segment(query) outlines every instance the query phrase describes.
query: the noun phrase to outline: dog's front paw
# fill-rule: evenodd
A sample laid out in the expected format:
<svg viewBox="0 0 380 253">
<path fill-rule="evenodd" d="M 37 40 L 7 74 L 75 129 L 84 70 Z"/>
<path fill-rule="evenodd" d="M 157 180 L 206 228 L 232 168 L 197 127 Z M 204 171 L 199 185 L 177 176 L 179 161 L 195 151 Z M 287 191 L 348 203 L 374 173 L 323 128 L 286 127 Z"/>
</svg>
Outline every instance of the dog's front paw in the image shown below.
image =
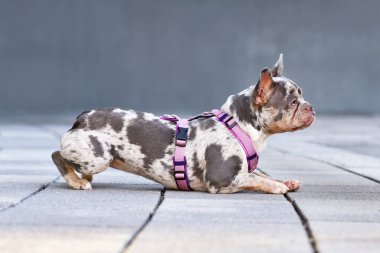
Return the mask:
<svg viewBox="0 0 380 253">
<path fill-rule="evenodd" d="M 284 194 L 288 192 L 289 190 L 288 186 L 283 183 L 276 182 L 276 183 L 271 189 L 271 193 L 276 194 Z"/>
<path fill-rule="evenodd" d="M 85 179 L 81 179 L 79 180 L 72 181 L 68 184 L 74 189 L 79 190 L 92 190 L 92 187 L 90 182 Z"/>
<path fill-rule="evenodd" d="M 300 181 L 296 180 L 293 180 L 289 179 L 291 180 L 286 180 L 283 182 L 289 189 L 289 191 L 296 191 L 300 188 L 301 184 Z"/>
</svg>

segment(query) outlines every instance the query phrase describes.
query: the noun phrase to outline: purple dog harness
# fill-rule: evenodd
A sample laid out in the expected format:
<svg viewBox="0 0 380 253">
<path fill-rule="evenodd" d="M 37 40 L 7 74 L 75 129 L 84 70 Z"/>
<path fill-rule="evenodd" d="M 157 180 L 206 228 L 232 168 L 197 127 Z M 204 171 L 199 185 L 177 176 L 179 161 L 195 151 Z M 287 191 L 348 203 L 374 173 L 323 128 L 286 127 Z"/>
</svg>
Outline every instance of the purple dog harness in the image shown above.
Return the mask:
<svg viewBox="0 0 380 253">
<path fill-rule="evenodd" d="M 185 149 L 188 137 L 188 119 L 182 119 L 177 116 L 167 117 L 163 115 L 160 119 L 169 121 L 176 122 L 177 126 L 176 128 L 175 143 L 175 150 L 173 158 L 174 176 L 177 186 L 179 190 L 188 191 L 192 190 L 189 184 L 189 181 L 187 173 L 187 163 L 185 153 Z"/>
<path fill-rule="evenodd" d="M 175 149 L 173 159 L 174 177 L 179 190 L 188 191 L 192 190 L 190 186 L 187 171 L 187 165 L 185 151 L 188 135 L 188 121 L 202 117 L 207 118 L 215 116 L 218 121 L 225 125 L 242 147 L 246 155 L 248 166 L 248 173 L 249 173 L 256 169 L 258 162 L 258 156 L 254 147 L 253 142 L 247 133 L 243 131 L 233 117 L 220 110 L 215 109 L 210 112 L 205 112 L 188 120 L 179 118 L 178 116 L 173 116 L 169 117 L 163 116 L 159 119 L 176 122 Z"/>
</svg>

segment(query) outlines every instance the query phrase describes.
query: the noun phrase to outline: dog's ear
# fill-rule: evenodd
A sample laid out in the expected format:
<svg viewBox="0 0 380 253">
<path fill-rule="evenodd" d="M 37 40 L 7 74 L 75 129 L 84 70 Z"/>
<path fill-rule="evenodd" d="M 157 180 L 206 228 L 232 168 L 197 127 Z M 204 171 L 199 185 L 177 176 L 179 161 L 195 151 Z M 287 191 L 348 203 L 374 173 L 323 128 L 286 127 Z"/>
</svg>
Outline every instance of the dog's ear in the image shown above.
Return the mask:
<svg viewBox="0 0 380 253">
<path fill-rule="evenodd" d="M 257 105 L 261 106 L 267 103 L 268 99 L 269 99 L 268 96 L 270 89 L 272 85 L 272 75 L 270 70 L 268 69 L 270 68 L 264 68 L 261 72 L 259 81 L 254 100 L 254 104 Z"/>
<path fill-rule="evenodd" d="M 271 71 L 272 71 L 272 76 L 276 77 L 278 76 L 282 76 L 283 74 L 283 67 L 284 69 L 283 60 L 283 54 L 281 53 L 276 63 L 273 67 Z"/>
</svg>

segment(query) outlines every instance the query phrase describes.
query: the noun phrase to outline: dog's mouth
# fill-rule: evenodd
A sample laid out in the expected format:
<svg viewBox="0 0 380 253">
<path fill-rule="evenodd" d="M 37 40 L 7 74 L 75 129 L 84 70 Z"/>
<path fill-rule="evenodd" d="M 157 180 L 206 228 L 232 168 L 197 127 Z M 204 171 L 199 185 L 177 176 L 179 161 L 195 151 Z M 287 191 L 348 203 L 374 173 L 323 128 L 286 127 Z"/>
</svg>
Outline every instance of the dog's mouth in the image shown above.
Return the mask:
<svg viewBox="0 0 380 253">
<path fill-rule="evenodd" d="M 307 127 L 311 126 L 315 119 L 315 116 L 313 115 L 310 117 L 309 118 L 304 124 L 305 127 Z"/>
<path fill-rule="evenodd" d="M 296 131 L 304 129 L 312 125 L 315 119 L 315 113 L 312 113 L 304 118 L 306 119 L 301 121 L 301 125 L 296 127 L 294 127 L 293 126 L 292 131 Z"/>
<path fill-rule="evenodd" d="M 302 111 L 299 120 L 301 124 L 302 125 L 293 130 L 300 130 L 308 127 L 312 125 L 315 119 L 315 112 L 313 108 L 309 104 L 309 106 L 306 110 L 303 108 L 301 108 Z M 295 115 L 297 111 L 299 107 L 298 106 L 295 113 Z"/>
</svg>

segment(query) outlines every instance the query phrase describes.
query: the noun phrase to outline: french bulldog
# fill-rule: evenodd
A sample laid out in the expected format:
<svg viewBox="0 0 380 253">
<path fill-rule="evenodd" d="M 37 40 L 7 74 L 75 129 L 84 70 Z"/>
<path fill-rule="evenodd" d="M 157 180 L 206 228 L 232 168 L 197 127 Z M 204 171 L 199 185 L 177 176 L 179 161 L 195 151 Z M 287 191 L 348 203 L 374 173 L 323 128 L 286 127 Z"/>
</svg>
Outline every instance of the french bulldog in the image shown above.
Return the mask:
<svg viewBox="0 0 380 253">
<path fill-rule="evenodd" d="M 178 189 L 173 174 L 173 157 L 175 145 L 176 124 L 161 119 L 153 114 L 115 108 L 86 111 L 79 115 L 72 127 L 62 137 L 60 150 L 53 153 L 52 158 L 59 171 L 67 183 L 74 189 L 88 190 L 92 189 L 91 182 L 94 174 L 100 173 L 110 167 L 127 172 L 139 175 L 164 185 L 168 189 Z M 300 186 L 300 182 L 296 180 L 276 180 L 268 177 L 264 174 L 256 171 L 248 173 L 247 169 L 247 159 L 238 142 L 228 130 L 214 118 L 200 118 L 189 121 L 189 132 L 186 146 L 187 168 L 188 179 L 192 190 L 214 193 L 233 193 L 245 190 L 259 191 L 276 194 L 283 194 L 289 191 L 296 191 Z M 253 142 L 258 154 L 265 148 L 267 138 L 273 134 L 299 130 L 309 127 L 315 119 L 315 113 L 312 106 L 303 99 L 301 88 L 294 82 L 283 75 L 283 58 L 282 53 L 272 69 L 264 68 L 261 72 L 257 84 L 229 97 L 221 107 L 222 111 L 234 117 L 241 129 L 247 133 Z"/>
</svg>

